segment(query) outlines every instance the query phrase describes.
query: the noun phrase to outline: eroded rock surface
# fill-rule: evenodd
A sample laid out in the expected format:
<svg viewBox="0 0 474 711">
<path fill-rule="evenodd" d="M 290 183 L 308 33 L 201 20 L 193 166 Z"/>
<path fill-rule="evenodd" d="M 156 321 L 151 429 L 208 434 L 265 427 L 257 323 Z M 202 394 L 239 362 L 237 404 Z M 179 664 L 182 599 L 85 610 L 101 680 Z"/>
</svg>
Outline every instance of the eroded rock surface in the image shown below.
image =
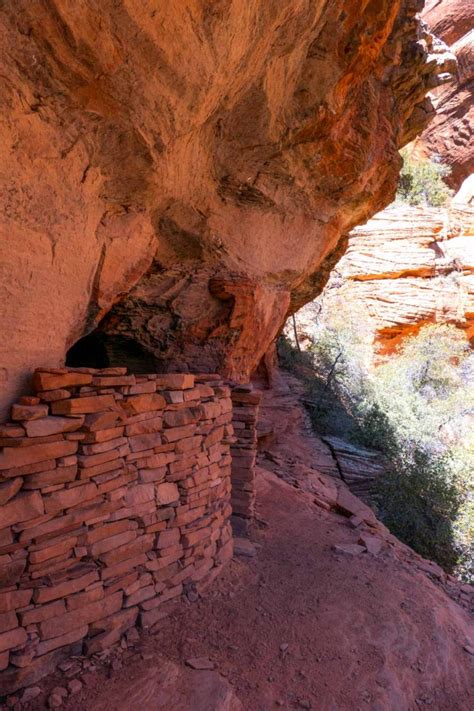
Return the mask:
<svg viewBox="0 0 474 711">
<path fill-rule="evenodd" d="M 433 32 L 448 44 L 457 61 L 456 80 L 449 85 L 434 89 L 433 97 L 436 108 L 436 116 L 417 141 L 415 149 L 418 155 L 426 154 L 440 156 L 443 162 L 451 168 L 451 173 L 445 180 L 453 189 L 458 189 L 463 182 L 474 170 L 474 4 L 465 0 L 427 0 L 422 16 Z"/>
<path fill-rule="evenodd" d="M 389 353 L 407 336 L 416 333 L 426 323 L 452 323 L 465 330 L 469 339 L 474 338 L 474 207 L 469 200 L 472 196 L 472 181 L 468 182 L 461 201 L 454 200 L 449 208 L 434 208 L 398 206 L 388 208 L 351 233 L 347 252 L 331 276 L 324 293 L 326 308 L 336 308 L 340 298 L 360 309 L 363 316 L 368 339 L 374 342 L 375 348 L 379 353 Z M 297 316 L 298 330 L 309 337 L 319 308 L 317 301 L 303 308 Z"/>
<path fill-rule="evenodd" d="M 423 129 L 432 111 L 424 94 L 453 68 L 452 57 L 420 30 L 416 12 L 423 4 L 418 0 L 383 0 L 365 3 L 315 0 L 222 0 L 218 2 L 113 0 L 68 1 L 6 0 L 0 7 L 1 69 L 1 230 L 0 327 L 4 337 L 0 349 L 1 406 L 6 406 L 23 386 L 24 373 L 46 363 L 62 365 L 68 348 L 98 325 L 123 355 L 124 342 L 157 358 L 164 368 L 214 370 L 241 380 L 248 377 L 279 330 L 291 304 L 302 304 L 317 293 L 341 249 L 340 237 L 389 202 L 394 192 L 399 162 L 397 149 Z"/>
</svg>

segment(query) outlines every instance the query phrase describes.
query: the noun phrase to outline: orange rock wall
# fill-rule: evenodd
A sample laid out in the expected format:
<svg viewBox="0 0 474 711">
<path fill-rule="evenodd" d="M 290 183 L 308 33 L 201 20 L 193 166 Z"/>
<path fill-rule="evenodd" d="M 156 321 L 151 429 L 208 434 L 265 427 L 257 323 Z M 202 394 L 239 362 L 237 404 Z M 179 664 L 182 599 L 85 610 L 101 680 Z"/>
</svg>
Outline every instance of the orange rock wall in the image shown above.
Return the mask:
<svg viewBox="0 0 474 711">
<path fill-rule="evenodd" d="M 350 234 L 347 252 L 334 270 L 322 295 L 326 311 L 337 309 L 341 299 L 355 308 L 363 320 L 361 326 L 374 346 L 374 353 L 391 353 L 407 335 L 415 335 L 423 325 L 430 323 L 451 323 L 464 330 L 469 339 L 474 340 L 474 205 L 454 201 L 450 208 L 435 208 L 396 206 L 384 210 L 363 226 L 357 228 Z M 298 332 L 309 335 L 319 309 L 317 300 L 297 313 Z"/>
<path fill-rule="evenodd" d="M 209 583 L 232 555 L 230 520 L 232 405 L 230 391 L 217 376 L 170 375 L 134 377 L 122 369 L 90 370 L 46 369 L 34 374 L 33 383 L 37 397 L 26 397 L 12 407 L 12 421 L 0 428 L 0 696 L 35 682 L 70 654 L 99 652 L 120 639 L 124 631 L 136 624 L 150 628 L 166 615 L 172 601 Z"/>
<path fill-rule="evenodd" d="M 450 49 L 457 58 L 457 66 L 454 82 L 433 90 L 433 101 L 436 108 L 436 114 L 433 120 L 416 142 L 415 147 L 416 154 L 423 155 L 439 156 L 443 162 L 451 168 L 451 173 L 445 180 L 453 189 L 458 189 L 466 178 L 474 172 L 474 4 L 465 0 L 427 0 L 422 15 L 432 31 L 449 45 Z"/>
<path fill-rule="evenodd" d="M 423 4 L 418 0 L 345 1 L 261 0 L 171 0 L 5 0 L 0 7 L 0 40 L 3 48 L 0 71 L 0 332 L 0 410 L 22 392 L 32 368 L 63 364 L 69 347 L 96 327 L 113 346 L 119 336 L 141 346 L 156 360 L 155 372 L 166 369 L 217 372 L 245 383 L 281 327 L 290 309 L 311 299 L 320 290 L 330 265 L 341 252 L 340 237 L 389 202 L 395 189 L 399 162 L 397 149 L 421 131 L 432 114 L 426 93 L 453 64 L 421 29 L 416 14 Z"/>
</svg>

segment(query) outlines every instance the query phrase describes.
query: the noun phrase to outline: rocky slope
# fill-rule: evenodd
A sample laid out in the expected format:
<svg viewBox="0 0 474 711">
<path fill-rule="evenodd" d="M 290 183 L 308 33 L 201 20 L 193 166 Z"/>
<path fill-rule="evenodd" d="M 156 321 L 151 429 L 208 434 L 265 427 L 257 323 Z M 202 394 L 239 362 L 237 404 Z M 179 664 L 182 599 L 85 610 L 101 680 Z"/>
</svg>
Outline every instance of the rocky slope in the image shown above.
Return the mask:
<svg viewBox="0 0 474 711">
<path fill-rule="evenodd" d="M 433 98 L 436 109 L 436 116 L 415 144 L 415 153 L 419 155 L 438 155 L 451 169 L 451 173 L 445 180 L 454 189 L 458 189 L 464 179 L 474 172 L 474 4 L 463 0 L 427 0 L 422 15 L 432 31 L 446 42 L 457 59 L 456 80 L 448 86 L 433 89 Z"/>
<path fill-rule="evenodd" d="M 222 0 L 216 3 L 107 0 L 84 2 L 6 0 L 0 6 L 0 37 L 2 42 L 0 109 L 1 299 L 0 406 L 6 406 L 24 386 L 25 373 L 42 364 L 62 364 L 69 347 L 100 324 L 100 338 L 85 344 L 80 358 L 114 360 L 118 348 L 123 366 L 135 360 L 143 371 L 150 353 L 160 368 L 214 370 L 237 379 L 247 379 L 285 320 L 289 307 L 304 303 L 316 294 L 342 248 L 340 237 L 381 208 L 393 197 L 399 163 L 397 149 L 423 129 L 432 112 L 427 90 L 445 80 L 454 63 L 451 55 L 420 28 L 416 14 L 421 0 L 382 0 L 375 2 L 284 0 Z"/>
<path fill-rule="evenodd" d="M 347 252 L 332 274 L 323 294 L 326 308 L 337 307 L 339 298 L 351 303 L 363 313 L 368 340 L 373 341 L 379 353 L 391 352 L 407 335 L 414 334 L 425 324 L 435 322 L 452 323 L 465 330 L 468 338 L 474 339 L 474 205 L 472 201 L 472 179 L 465 184 L 464 195 L 454 200 L 449 208 L 432 208 L 401 206 L 390 207 L 378 214 L 365 225 L 352 231 Z M 317 302 L 304 307 L 297 315 L 298 328 L 302 336 L 309 336 L 319 307 Z"/>
</svg>

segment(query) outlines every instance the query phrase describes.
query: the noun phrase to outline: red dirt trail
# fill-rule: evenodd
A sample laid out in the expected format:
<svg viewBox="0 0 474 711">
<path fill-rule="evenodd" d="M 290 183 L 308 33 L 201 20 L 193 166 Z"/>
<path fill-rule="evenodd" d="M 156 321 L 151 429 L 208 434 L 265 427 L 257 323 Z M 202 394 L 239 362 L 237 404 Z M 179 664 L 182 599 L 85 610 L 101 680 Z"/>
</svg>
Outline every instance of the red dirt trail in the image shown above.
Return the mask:
<svg viewBox="0 0 474 711">
<path fill-rule="evenodd" d="M 359 534 L 343 516 L 316 506 L 310 492 L 295 488 L 260 466 L 258 470 L 258 513 L 262 523 L 254 529 L 251 538 L 256 545 L 256 557 L 236 557 L 221 577 L 194 603 L 178 603 L 172 615 L 161 623 L 155 634 L 143 634 L 136 644 L 115 651 L 85 675 L 83 691 L 65 701 L 61 708 L 70 711 L 90 711 L 137 708 L 136 704 L 127 705 L 127 693 L 136 676 L 163 664 L 163 658 L 182 664 L 192 657 L 207 657 L 232 686 L 245 711 L 308 709 L 325 711 L 471 711 L 474 707 L 474 657 L 463 648 L 469 644 L 469 615 L 407 558 L 405 545 L 386 543 L 377 557 L 366 552 L 355 557 L 334 551 L 334 544 L 357 543 Z M 66 683 L 59 675 L 48 681 L 49 688 Z M 188 706 L 175 706 L 169 711 L 202 711 Z M 211 703 L 204 711 L 223 711 L 223 706 Z M 140 711 L 154 711 L 155 705 L 148 701 Z M 45 708 L 38 700 L 33 708 Z M 301 456 L 307 459 L 309 448 Z M 296 445 L 292 453 L 298 457 Z"/>
</svg>

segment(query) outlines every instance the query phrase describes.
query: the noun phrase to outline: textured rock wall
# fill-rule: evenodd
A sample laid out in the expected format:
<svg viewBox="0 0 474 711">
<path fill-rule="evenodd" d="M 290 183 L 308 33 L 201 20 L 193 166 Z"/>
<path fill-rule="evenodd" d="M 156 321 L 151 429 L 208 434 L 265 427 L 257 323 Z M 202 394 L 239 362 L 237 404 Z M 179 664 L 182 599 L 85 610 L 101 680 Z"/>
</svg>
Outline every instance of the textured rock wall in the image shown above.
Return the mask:
<svg viewBox="0 0 474 711">
<path fill-rule="evenodd" d="M 357 228 L 350 234 L 348 249 L 332 274 L 323 294 L 326 309 L 336 308 L 341 298 L 359 310 L 365 322 L 361 327 L 366 329 L 378 352 L 385 353 L 392 351 L 407 335 L 414 334 L 426 323 L 452 323 L 465 330 L 469 339 L 474 339 L 474 206 L 468 202 L 454 201 L 449 209 L 400 206 L 388 208 L 377 215 L 365 225 Z M 316 317 L 319 308 L 317 300 L 301 310 L 297 316 L 298 328 L 301 334 L 311 334 L 311 325 Z"/>
<path fill-rule="evenodd" d="M 451 169 L 451 173 L 445 180 L 453 189 L 458 189 L 464 180 L 474 172 L 474 3 L 464 0 L 427 0 L 422 16 L 432 31 L 449 45 L 457 60 L 457 66 L 454 83 L 433 90 L 433 100 L 436 107 L 436 116 L 415 144 L 415 152 L 419 155 L 438 155 Z"/>
<path fill-rule="evenodd" d="M 134 377 L 121 369 L 93 370 L 50 369 L 35 373 L 33 383 L 38 397 L 25 397 L 12 407 L 12 422 L 0 427 L 0 696 L 34 682 L 50 671 L 67 655 L 98 652 L 119 640 L 122 634 L 136 623 L 148 629 L 165 616 L 172 600 L 211 581 L 232 555 L 230 516 L 232 405 L 229 388 L 216 376 L 171 375 Z"/>
<path fill-rule="evenodd" d="M 397 149 L 421 131 L 432 113 L 424 94 L 452 69 L 452 59 L 421 30 L 416 14 L 421 0 L 364 0 L 360 2 L 309 0 L 176 0 L 165 3 L 154 0 L 6 0 L 0 4 L 0 141 L 3 159 L 0 166 L 0 328 L 4 337 L 0 346 L 1 408 L 20 393 L 32 368 L 46 364 L 61 365 L 70 346 L 98 325 L 115 353 L 118 337 L 138 345 L 157 358 L 154 371 L 167 368 L 219 372 L 245 383 L 292 308 L 312 298 L 320 290 L 329 269 L 343 248 L 339 238 L 390 201 L 395 188 L 399 161 Z"/>
</svg>

